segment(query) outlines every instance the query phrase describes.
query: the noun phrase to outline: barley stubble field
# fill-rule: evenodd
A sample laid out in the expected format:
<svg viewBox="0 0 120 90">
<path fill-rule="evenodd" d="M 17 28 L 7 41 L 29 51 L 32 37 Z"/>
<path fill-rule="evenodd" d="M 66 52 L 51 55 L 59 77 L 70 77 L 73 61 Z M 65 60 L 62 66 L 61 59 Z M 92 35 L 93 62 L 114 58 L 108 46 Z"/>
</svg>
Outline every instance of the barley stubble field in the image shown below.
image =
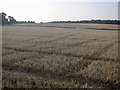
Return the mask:
<svg viewBox="0 0 120 90">
<path fill-rule="evenodd" d="M 97 24 L 59 24 L 49 23 L 47 24 L 24 25 L 19 25 L 3 26 L 2 29 L 2 75 L 2 83 L 3 87 L 16 88 L 102 88 L 106 87 L 115 88 L 120 88 L 120 80 L 119 76 L 120 64 L 118 58 L 118 34 L 117 25 Z"/>
</svg>

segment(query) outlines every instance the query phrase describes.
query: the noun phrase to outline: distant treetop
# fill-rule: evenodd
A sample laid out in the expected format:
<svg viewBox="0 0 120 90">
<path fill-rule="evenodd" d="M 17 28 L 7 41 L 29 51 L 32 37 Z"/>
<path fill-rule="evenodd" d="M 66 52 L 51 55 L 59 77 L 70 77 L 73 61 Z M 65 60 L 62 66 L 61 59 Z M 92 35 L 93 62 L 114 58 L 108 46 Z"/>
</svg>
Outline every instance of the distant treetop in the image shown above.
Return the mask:
<svg viewBox="0 0 120 90">
<path fill-rule="evenodd" d="M 33 21 L 16 21 L 16 19 L 12 16 L 8 16 L 8 19 L 6 16 L 8 15 L 6 13 L 2 12 L 0 14 L 0 25 L 12 24 L 19 23 L 36 23 Z"/>
</svg>

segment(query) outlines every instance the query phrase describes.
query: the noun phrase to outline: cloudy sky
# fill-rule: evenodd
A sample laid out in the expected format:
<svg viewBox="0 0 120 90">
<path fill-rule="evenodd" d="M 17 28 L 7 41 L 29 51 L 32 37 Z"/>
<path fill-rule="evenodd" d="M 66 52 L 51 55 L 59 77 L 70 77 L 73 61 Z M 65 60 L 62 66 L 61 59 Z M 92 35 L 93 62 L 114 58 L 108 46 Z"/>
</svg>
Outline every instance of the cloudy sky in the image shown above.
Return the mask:
<svg viewBox="0 0 120 90">
<path fill-rule="evenodd" d="M 23 21 L 27 21 L 29 20 L 39 22 L 57 21 L 58 20 L 79 20 L 96 19 L 118 19 L 118 1 L 120 0 L 0 0 L 0 12 L 4 12 L 8 15 L 9 15 L 13 16 L 16 20 Z"/>
</svg>

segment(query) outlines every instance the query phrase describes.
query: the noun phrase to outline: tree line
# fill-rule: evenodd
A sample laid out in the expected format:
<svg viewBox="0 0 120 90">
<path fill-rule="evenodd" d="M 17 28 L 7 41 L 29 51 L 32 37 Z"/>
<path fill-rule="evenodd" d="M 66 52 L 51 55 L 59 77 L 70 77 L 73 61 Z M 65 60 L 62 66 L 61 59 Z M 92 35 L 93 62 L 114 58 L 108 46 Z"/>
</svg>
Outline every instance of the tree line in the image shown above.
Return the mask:
<svg viewBox="0 0 120 90">
<path fill-rule="evenodd" d="M 79 21 L 53 21 L 49 23 L 87 23 L 100 24 L 120 24 L 120 20 L 83 20 Z"/>
<path fill-rule="evenodd" d="M 0 15 L 0 25 L 12 24 L 21 23 L 36 23 L 33 21 L 16 21 L 16 19 L 14 17 L 10 16 L 7 17 L 7 14 L 3 12 L 1 12 Z"/>
<path fill-rule="evenodd" d="M 120 24 L 120 20 L 86 20 L 76 21 L 72 21 L 68 20 L 70 21 L 53 21 L 48 23 L 88 23 L 101 24 Z M 10 24 L 21 23 L 35 23 L 35 21 L 17 21 L 13 18 L 15 17 L 9 16 L 7 18 L 7 14 L 3 12 L 1 12 L 0 15 L 0 25 Z"/>
</svg>

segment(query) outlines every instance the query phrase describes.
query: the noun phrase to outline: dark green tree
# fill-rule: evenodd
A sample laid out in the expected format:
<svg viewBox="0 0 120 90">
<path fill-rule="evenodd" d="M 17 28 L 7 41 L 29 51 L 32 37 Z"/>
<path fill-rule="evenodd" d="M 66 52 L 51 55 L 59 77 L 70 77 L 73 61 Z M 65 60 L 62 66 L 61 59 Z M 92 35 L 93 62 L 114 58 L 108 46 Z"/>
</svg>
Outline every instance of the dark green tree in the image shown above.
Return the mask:
<svg viewBox="0 0 120 90">
<path fill-rule="evenodd" d="M 6 13 L 2 12 L 1 14 L 0 12 L 0 23 L 1 25 L 8 24 L 8 19 L 5 17 L 7 16 Z"/>
<path fill-rule="evenodd" d="M 10 24 L 16 23 L 16 19 L 15 21 L 14 17 L 10 16 L 8 16 L 9 25 Z"/>
</svg>

